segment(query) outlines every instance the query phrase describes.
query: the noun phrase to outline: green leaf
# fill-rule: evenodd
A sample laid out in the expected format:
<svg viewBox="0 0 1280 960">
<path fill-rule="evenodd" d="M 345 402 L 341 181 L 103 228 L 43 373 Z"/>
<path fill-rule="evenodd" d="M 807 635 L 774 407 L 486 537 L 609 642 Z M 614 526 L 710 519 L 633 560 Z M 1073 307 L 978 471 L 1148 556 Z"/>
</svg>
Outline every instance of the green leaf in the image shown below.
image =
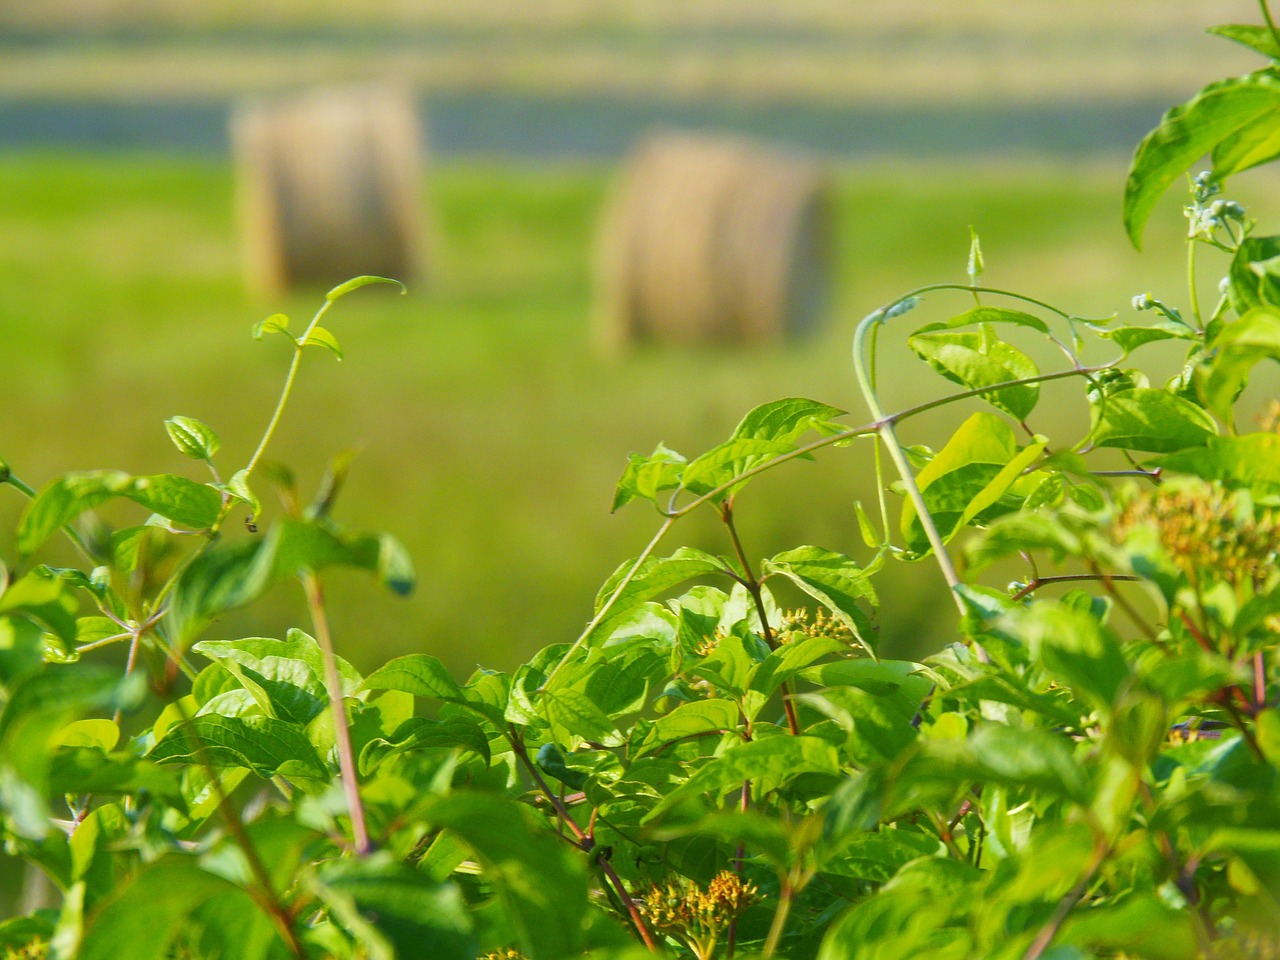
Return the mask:
<svg viewBox="0 0 1280 960">
<path fill-rule="evenodd" d="M 1207 407 L 1224 422 L 1230 423 L 1235 402 L 1247 384 L 1250 373 L 1255 365 L 1264 360 L 1280 361 L 1280 315 L 1272 307 L 1257 307 L 1248 311 L 1235 322 L 1222 327 L 1210 345 L 1212 358 L 1204 375 L 1197 380 L 1197 388 Z"/>
<path fill-rule="evenodd" d="M 169 612 L 165 622 L 178 648 L 183 649 L 219 615 L 250 602 L 262 594 L 271 584 L 271 555 L 262 550 L 259 540 L 242 540 L 234 543 L 216 545 L 198 556 L 180 575 L 174 590 Z"/>
<path fill-rule="evenodd" d="M 261 339 L 265 334 L 278 332 L 289 336 L 289 319 L 285 314 L 277 313 L 254 324 L 251 330 L 251 334 L 254 339 Z"/>
<path fill-rule="evenodd" d="M 425 654 L 410 654 L 392 660 L 368 676 L 363 685 L 366 690 L 399 690 L 416 696 L 454 702 L 465 702 L 464 692 L 453 679 L 439 659 Z"/>
<path fill-rule="evenodd" d="M 979 237 L 975 228 L 970 225 L 970 234 L 971 240 L 967 266 L 967 271 L 971 285 L 976 285 L 978 278 L 983 274 L 985 266 Z"/>
<path fill-rule="evenodd" d="M 246 767 L 265 780 L 278 775 L 288 779 L 325 780 L 330 773 L 300 726 L 267 716 L 227 717 L 205 713 L 176 726 L 146 755 L 156 762 L 202 763 L 202 754 L 218 767 Z"/>
<path fill-rule="evenodd" d="M 325 669 L 323 656 L 315 640 L 301 630 L 290 630 L 286 640 L 256 637 L 222 641 L 203 641 L 193 647 L 194 651 L 223 666 L 255 694 L 260 692 L 266 702 L 259 701 L 265 712 L 280 719 L 301 725 L 307 724 L 328 707 L 328 695 L 324 680 Z M 336 660 L 345 696 L 353 696 L 360 689 L 361 679 L 357 671 L 339 656 Z"/>
<path fill-rule="evenodd" d="M 1280 492 L 1280 434 L 1255 433 L 1239 436 L 1209 437 L 1206 447 L 1184 450 L 1159 459 L 1155 462 L 1164 471 L 1185 473 L 1221 482 L 1231 487 L 1247 487 L 1259 492 L 1271 493 Z"/>
<path fill-rule="evenodd" d="M 170 855 L 146 867 L 104 904 L 89 921 L 78 956 L 80 960 L 154 960 L 167 955 L 167 949 L 187 924 L 189 916 L 210 897 L 238 889 L 227 880 L 201 869 L 193 857 Z"/>
<path fill-rule="evenodd" d="M 218 518 L 222 505 L 221 497 L 213 487 L 177 475 L 154 475 L 133 478 L 132 484 L 120 494 L 175 523 L 199 530 L 211 527 Z"/>
<path fill-rule="evenodd" d="M 1128 326 L 1098 331 L 1098 335 L 1115 343 L 1125 355 L 1148 343 L 1172 339 L 1193 340 L 1197 338 L 1196 332 L 1183 325 L 1167 321 L 1162 321 L 1146 326 Z"/>
<path fill-rule="evenodd" d="M 1261 25 L 1225 24 L 1208 28 L 1206 32 L 1234 41 L 1252 49 L 1272 59 L 1280 59 L 1280 47 L 1269 27 Z"/>
<path fill-rule="evenodd" d="M 436 883 L 426 874 L 398 861 L 387 852 L 357 859 L 334 859 L 323 862 L 317 869 L 312 887 L 322 901 L 326 902 L 336 917 L 361 941 L 369 928 L 393 950 L 396 957 L 429 957 L 444 960 L 474 960 L 479 950 L 471 934 L 472 921 L 464 898 L 456 885 Z"/>
<path fill-rule="evenodd" d="M 487 767 L 491 759 L 489 740 L 483 728 L 476 722 L 464 716 L 447 716 L 437 720 L 419 717 L 411 717 L 399 726 L 389 738 L 374 738 L 360 751 L 359 768 L 362 776 L 369 776 L 381 761 L 390 756 L 419 750 L 444 749 L 469 751 L 479 757 Z"/>
<path fill-rule="evenodd" d="M 917 475 L 916 480 L 927 508 L 944 539 L 951 537 L 963 526 L 978 518 L 998 501 L 1041 454 L 1044 445 L 1041 441 L 1019 450 L 1012 428 L 1002 418 L 979 411 L 964 422 L 944 447 Z M 912 502 L 908 500 L 902 508 L 901 529 L 908 546 L 922 555 L 929 550 L 927 537 Z"/>
<path fill-rule="evenodd" d="M 1101 398 L 1092 404 L 1093 425 L 1089 438 L 1095 447 L 1111 447 L 1155 453 L 1168 453 L 1186 448 L 1203 446 L 1217 431 L 1215 423 L 1207 412 L 1186 400 L 1162 389 L 1133 387 Z"/>
<path fill-rule="evenodd" d="M 938 739 L 921 741 L 920 752 L 912 762 L 911 777 L 963 784 L 972 781 L 1025 787 L 1082 803 L 1087 802 L 1089 795 L 1089 778 L 1084 768 L 1074 756 L 1067 737 L 1034 727 L 1017 728 L 1000 724 L 989 723 L 978 726 L 965 740 Z"/>
<path fill-rule="evenodd" d="M 238 498 L 249 506 L 252 516 L 257 516 L 261 514 L 261 503 L 248 485 L 249 471 L 245 468 L 235 473 L 228 481 L 226 485 L 228 492 Z"/>
<path fill-rule="evenodd" d="M 16 544 L 18 551 L 23 554 L 31 554 L 60 527 L 86 510 L 92 509 L 120 495 L 132 484 L 133 477 L 121 471 L 93 471 L 67 474 L 51 482 L 26 507 L 18 522 Z"/>
<path fill-rule="evenodd" d="M 1242 316 L 1250 310 L 1267 305 L 1280 305 L 1280 274 L 1276 273 L 1277 259 L 1280 255 L 1280 236 L 1245 237 L 1232 259 L 1229 269 L 1230 288 L 1229 292 L 1232 308 Z"/>
<path fill-rule="evenodd" d="M 1066 604 L 1049 601 L 1038 601 L 1006 615 L 1006 628 L 1025 642 L 1050 675 L 1066 682 L 1081 696 L 1103 711 L 1110 711 L 1119 691 L 1130 677 L 1130 669 L 1115 635 L 1092 614 Z"/>
<path fill-rule="evenodd" d="M 1201 157 L 1241 129 L 1280 108 L 1280 82 L 1270 69 L 1209 84 L 1189 101 L 1166 112 L 1159 124 L 1139 145 L 1130 168 L 1124 199 L 1124 219 L 1127 232 L 1136 247 L 1140 247 L 1143 228 L 1158 199 L 1179 176 Z"/>
<path fill-rule="evenodd" d="M 685 547 L 664 558 L 649 558 L 643 562 L 622 588 L 619 594 L 593 631 L 594 637 L 607 637 L 612 627 L 621 622 L 637 607 L 661 595 L 672 588 L 693 578 L 713 574 L 723 574 L 725 566 L 720 560 L 700 550 Z M 605 583 L 596 598 L 595 610 L 598 615 L 606 603 L 635 566 L 634 560 L 623 563 Z"/>
<path fill-rule="evenodd" d="M 979 331 L 929 333 L 912 336 L 908 342 L 911 349 L 948 380 L 974 390 L 1038 375 L 1039 371 L 1030 357 L 996 337 L 989 326 L 984 325 Z M 1022 421 L 1034 409 L 1039 397 L 1039 383 L 1031 383 L 1008 387 L 980 394 L 985 400 Z"/>
<path fill-rule="evenodd" d="M 1049 333 L 1049 325 L 1039 318 L 1021 311 L 985 306 L 980 306 L 971 309 L 946 321 L 928 324 L 914 331 L 912 337 L 938 330 L 951 329 L 968 326 L 996 323 L 1006 323 L 1030 328 L 1043 333 Z"/>
<path fill-rule="evenodd" d="M 683 456 L 659 443 L 652 454 L 647 457 L 636 453 L 629 454 L 628 464 L 616 488 L 611 511 L 616 511 L 633 499 L 646 499 L 657 505 L 658 493 L 680 486 L 680 473 L 687 461 Z"/>
<path fill-rule="evenodd" d="M 1076 911 L 1064 922 L 1059 938 L 1062 943 L 1079 945 L 1114 956 L 1118 953 L 1146 960 L 1196 960 L 1203 955 L 1199 947 L 1195 925 L 1189 910 L 1175 908 L 1161 901 L 1155 894 L 1136 891 L 1120 903 Z"/>
<path fill-rule="evenodd" d="M 761 798 L 802 774 L 813 773 L 838 776 L 841 771 L 836 749 L 824 739 L 802 735 L 769 738 L 736 744 L 717 757 L 709 761 L 686 781 L 672 791 L 646 816 L 646 820 L 656 819 L 684 800 L 707 793 L 717 800 L 730 790 L 740 790 L 744 781 L 751 781 L 753 797 Z"/>
<path fill-rule="evenodd" d="M 421 813 L 422 821 L 451 831 L 472 848 L 496 894 L 496 905 L 506 916 L 520 952 L 532 960 L 556 960 L 577 955 L 582 951 L 584 922 L 588 906 L 588 879 L 584 859 L 533 815 L 527 806 L 508 799 L 474 791 L 460 791 L 431 801 Z"/>
<path fill-rule="evenodd" d="M 24 646 L 18 633 L 20 629 L 11 618 L 18 617 L 26 618 L 57 637 L 65 646 L 77 643 L 79 633 L 76 615 L 80 604 L 67 588 L 67 581 L 46 568 L 37 567 L 8 586 L 0 596 L 0 614 L 10 626 L 4 635 L 13 642 L 9 648 L 18 654 L 11 664 L 11 669 L 22 673 L 22 666 L 29 658 L 21 652 Z M 0 642 L 0 652 L 6 648 Z"/>
<path fill-rule="evenodd" d="M 378 276 L 362 275 L 351 279 L 331 289 L 326 295 L 326 300 L 331 302 L 361 287 L 372 284 L 393 284 L 399 287 L 402 295 L 406 293 L 407 289 L 403 283 L 398 280 Z"/>
<path fill-rule="evenodd" d="M 558 741 L 567 744 L 572 749 L 585 740 L 609 746 L 619 746 L 626 738 L 619 732 L 615 723 L 607 716 L 583 693 L 570 689 L 560 689 L 555 691 L 544 691 L 538 704 L 550 726 L 552 736 Z"/>
<path fill-rule="evenodd" d="M 833 613 L 849 629 L 870 655 L 875 656 L 869 639 L 873 634 L 873 627 L 869 617 L 859 606 L 859 601 L 864 601 L 874 607 L 878 601 L 870 580 L 870 571 L 861 568 L 847 556 L 815 546 L 806 546 L 784 552 L 764 561 L 761 568 L 762 577 L 777 575 L 787 578 Z"/>
<path fill-rule="evenodd" d="M 830 424 L 831 419 L 843 415 L 845 411 L 823 403 L 803 398 L 786 398 L 757 406 L 746 415 L 738 425 L 732 435 L 733 439 L 758 439 L 792 443 L 809 430 L 833 426 L 839 430 L 839 425 Z"/>
<path fill-rule="evenodd" d="M 319 346 L 329 349 L 339 360 L 343 360 L 343 354 L 340 346 L 335 336 L 326 328 L 319 326 L 315 326 L 311 330 L 306 339 L 298 345 L 302 347 L 313 346 Z"/>
<path fill-rule="evenodd" d="M 212 487 L 174 475 L 134 477 L 120 471 L 94 471 L 66 474 L 47 485 L 27 507 L 19 521 L 17 539 L 18 550 L 25 555 L 33 552 L 55 531 L 80 514 L 118 497 L 130 499 L 171 521 L 197 529 L 205 529 L 215 522 L 221 509 L 221 497 Z"/>
<path fill-rule="evenodd" d="M 199 419 L 182 416 L 175 416 L 163 422 L 171 440 L 181 453 L 196 460 L 209 461 L 220 447 L 220 441 L 216 433 Z"/>
<path fill-rule="evenodd" d="M 845 750 L 848 758 L 863 767 L 876 763 L 896 760 L 916 738 L 917 732 L 912 722 L 920 703 L 907 697 L 899 688 L 873 693 L 856 686 L 829 687 L 815 693 L 801 694 L 800 699 L 832 719 L 846 734 Z"/>
<path fill-rule="evenodd" d="M 1280 124 L 1274 114 L 1268 113 L 1242 127 L 1218 143 L 1212 153 L 1214 178 L 1222 180 L 1232 175 L 1269 162 L 1280 156 Z"/>
<path fill-rule="evenodd" d="M 843 429 L 831 419 L 844 414 L 842 410 L 819 402 L 802 398 L 787 398 L 761 405 L 750 411 L 737 426 L 729 439 L 691 462 L 682 473 L 682 485 L 693 493 L 703 494 L 730 481 L 751 469 L 794 449 L 796 441 L 809 430 L 831 432 Z M 741 488 L 739 484 L 723 492 L 724 497 Z"/>
<path fill-rule="evenodd" d="M 635 755 L 639 756 L 675 741 L 720 731 L 730 731 L 736 729 L 740 720 L 740 713 L 737 704 L 727 699 L 707 699 L 680 704 L 668 713 L 655 720 Z"/>
</svg>

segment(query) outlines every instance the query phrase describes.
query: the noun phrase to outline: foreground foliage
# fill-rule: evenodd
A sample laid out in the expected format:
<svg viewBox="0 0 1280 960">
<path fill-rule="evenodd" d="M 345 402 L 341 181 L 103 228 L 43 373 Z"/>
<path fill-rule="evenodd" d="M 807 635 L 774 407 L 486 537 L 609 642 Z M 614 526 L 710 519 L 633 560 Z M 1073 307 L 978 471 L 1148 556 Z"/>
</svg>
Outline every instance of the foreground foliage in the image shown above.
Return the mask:
<svg viewBox="0 0 1280 960">
<path fill-rule="evenodd" d="M 1158 197 L 1207 150 L 1215 169 L 1190 181 L 1187 308 L 1135 297 L 1146 324 L 1082 318 L 1021 295 L 980 285 L 982 250 L 974 237 L 967 283 L 926 286 L 870 314 L 854 332 L 854 372 L 872 420 L 850 427 L 837 407 L 793 397 L 751 410 L 725 442 L 691 459 L 665 447 L 629 459 L 613 506 L 647 501 L 663 518 L 651 544 L 603 585 L 586 629 L 508 674 L 482 670 L 460 683 L 434 657 L 410 653 L 363 676 L 333 652 L 321 577 L 332 567 L 364 569 L 397 593 L 413 587 L 411 564 L 393 537 L 349 531 L 333 518 L 348 459 L 340 456 L 309 504 L 286 469 L 263 459 L 308 346 L 342 351 L 321 320 L 338 299 L 381 278 L 360 277 L 330 292 L 317 316 L 297 335 L 282 315 L 256 325 L 255 337 L 287 337 L 294 353 L 279 403 L 250 462 L 223 478 L 214 430 L 186 416 L 164 424 L 178 451 L 209 469 L 210 482 L 109 470 L 66 474 L 35 491 L 0 462 L 0 479 L 31 499 L 18 524 L 16 556 L 0 577 L 0 808 L 6 845 L 60 890 L 59 905 L 0 923 L 0 947 L 15 957 L 617 957 L 654 950 L 696 957 L 1261 957 L 1280 951 L 1280 718 L 1274 650 L 1280 629 L 1280 407 L 1250 431 L 1235 412 L 1255 365 L 1280 358 L 1280 238 L 1254 236 L 1244 209 L 1219 195 L 1223 178 L 1280 155 L 1280 77 L 1275 66 L 1212 86 L 1168 115 L 1138 149 L 1126 195 L 1126 224 L 1135 243 Z M 770 468 L 843 446 L 877 472 L 880 502 L 858 512 L 865 552 L 806 545 L 765 558 L 752 555 L 735 525 L 751 479 Z M 952 589 L 960 621 L 957 642 L 919 664 L 877 658 L 875 573 L 887 562 L 935 563 Z M 923 302 L 954 296 L 967 306 L 908 334 L 911 350 L 960 390 L 946 398 L 889 414 L 876 395 L 877 336 Z M 212 638 L 219 615 L 253 602 L 281 580 L 300 583 L 312 621 L 282 638 Z M 1038 409 L 1044 383 L 1073 381 L 1092 418 L 1085 436 L 1052 436 L 1055 418 Z M 679 519 L 696 510 L 715 511 L 726 530 L 725 555 L 661 546 Z M 911 417 L 956 401 L 968 405 L 950 440 L 936 452 L 898 439 Z M 1130 357 L 1159 341 L 1186 348 L 1181 372 L 1157 386 Z M 1196 285 L 1199 251 L 1220 254 L 1227 274 L 1214 308 L 1202 311 Z M 1280 58 L 1275 30 L 1232 26 L 1220 31 Z M 1065 360 L 1045 371 L 1017 341 L 1047 341 Z M 139 523 L 110 528 L 95 510 L 136 510 Z M 1005 590 L 984 582 L 1012 563 L 1024 572 Z M 101 650 L 125 650 L 123 670 L 100 663 Z M 257 491 L 271 487 L 281 508 L 265 512 Z"/>
</svg>

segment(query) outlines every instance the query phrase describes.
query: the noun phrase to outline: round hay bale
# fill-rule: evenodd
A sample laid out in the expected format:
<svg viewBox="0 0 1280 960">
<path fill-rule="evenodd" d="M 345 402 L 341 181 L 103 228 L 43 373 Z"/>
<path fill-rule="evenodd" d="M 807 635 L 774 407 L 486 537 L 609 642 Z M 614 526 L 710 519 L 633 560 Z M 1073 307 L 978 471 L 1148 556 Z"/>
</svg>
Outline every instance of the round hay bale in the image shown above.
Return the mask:
<svg viewBox="0 0 1280 960">
<path fill-rule="evenodd" d="M 615 351 L 633 342 L 652 341 L 681 344 L 778 342 L 814 327 L 825 304 L 829 273 L 830 199 L 824 180 L 813 163 L 733 139 L 661 134 L 640 146 L 624 171 L 601 223 L 597 272 L 598 332 L 603 347 Z"/>
<path fill-rule="evenodd" d="M 241 105 L 232 116 L 232 138 L 236 159 L 239 208 L 246 273 L 251 288 L 272 298 L 292 287 L 305 284 L 334 285 L 357 275 L 370 274 L 412 280 L 422 273 L 420 192 L 423 136 L 412 99 L 403 92 L 378 88 L 325 89 L 278 101 L 255 101 Z"/>
</svg>

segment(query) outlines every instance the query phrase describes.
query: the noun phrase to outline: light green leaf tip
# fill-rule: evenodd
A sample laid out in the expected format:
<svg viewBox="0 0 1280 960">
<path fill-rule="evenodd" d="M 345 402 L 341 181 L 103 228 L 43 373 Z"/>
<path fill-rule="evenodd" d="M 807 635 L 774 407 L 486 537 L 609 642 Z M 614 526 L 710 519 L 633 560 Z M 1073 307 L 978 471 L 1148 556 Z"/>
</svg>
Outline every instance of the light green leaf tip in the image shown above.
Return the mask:
<svg viewBox="0 0 1280 960">
<path fill-rule="evenodd" d="M 372 284 L 393 284 L 399 287 L 402 295 L 407 293 L 407 289 L 403 283 L 395 279 L 369 275 L 364 275 L 353 278 L 335 287 L 326 294 L 326 300 L 331 302 L 361 287 Z"/>
</svg>

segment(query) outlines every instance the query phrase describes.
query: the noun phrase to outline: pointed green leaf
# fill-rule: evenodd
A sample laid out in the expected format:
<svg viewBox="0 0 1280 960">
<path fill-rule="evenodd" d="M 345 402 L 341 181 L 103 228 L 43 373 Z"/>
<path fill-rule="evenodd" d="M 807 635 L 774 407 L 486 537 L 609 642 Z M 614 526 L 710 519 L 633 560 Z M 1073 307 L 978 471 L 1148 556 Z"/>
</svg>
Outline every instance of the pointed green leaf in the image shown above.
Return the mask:
<svg viewBox="0 0 1280 960">
<path fill-rule="evenodd" d="M 316 780 L 327 779 L 330 773 L 300 726 L 267 716 L 249 716 L 229 717 L 205 713 L 176 726 L 147 754 L 147 758 L 158 763 L 201 763 L 206 756 L 217 767 L 246 767 L 264 779 L 277 775 L 293 779 Z"/>
<path fill-rule="evenodd" d="M 633 499 L 645 499 L 657 504 L 658 493 L 676 488 L 680 483 L 680 472 L 687 461 L 683 456 L 659 443 L 652 454 L 647 457 L 636 453 L 629 454 L 628 464 L 616 488 L 611 511 L 616 511 Z"/>
<path fill-rule="evenodd" d="M 289 318 L 280 312 L 263 320 L 256 322 L 251 329 L 251 334 L 254 339 L 261 339 L 266 333 L 279 333 L 289 336 Z"/>
<path fill-rule="evenodd" d="M 1239 43 L 1265 56 L 1275 59 L 1280 59 L 1280 47 L 1277 43 L 1274 35 L 1268 27 L 1261 25 L 1225 24 L 1208 28 L 1207 32 Z"/>
<path fill-rule="evenodd" d="M 121 471 L 92 471 L 67 474 L 52 481 L 27 505 L 18 522 L 16 544 L 18 551 L 23 554 L 31 554 L 51 535 L 63 525 L 85 511 L 96 507 L 120 495 L 132 485 L 133 477 Z"/>
<path fill-rule="evenodd" d="M 311 330 L 306 339 L 299 344 L 299 346 L 319 346 L 329 349 L 339 360 L 343 360 L 343 353 L 335 336 L 326 328 L 319 326 L 315 326 Z"/>
<path fill-rule="evenodd" d="M 421 697 L 457 702 L 465 700 L 463 692 L 438 658 L 424 654 L 410 654 L 392 660 L 368 676 L 364 681 L 364 688 L 370 690 L 397 690 Z"/>
<path fill-rule="evenodd" d="M 1030 328 L 1043 333 L 1049 333 L 1049 325 L 1040 318 L 1022 311 L 985 306 L 978 306 L 942 322 L 930 323 L 912 332 L 914 336 L 935 331 L 983 324 L 1004 323 Z"/>
<path fill-rule="evenodd" d="M 1155 453 L 1167 453 L 1190 447 L 1201 447 L 1218 432 L 1214 421 L 1205 410 L 1174 394 L 1155 388 L 1134 388 L 1120 391 L 1097 400 L 1092 404 L 1093 424 L 1089 439 L 1097 447 L 1111 447 Z"/>
<path fill-rule="evenodd" d="M 622 588 L 617 598 L 595 628 L 593 634 L 598 637 L 606 637 L 612 627 L 619 623 L 641 604 L 656 598 L 672 588 L 693 578 L 723 572 L 725 568 L 720 560 L 702 551 L 685 547 L 666 558 L 650 558 L 643 562 Z M 596 598 L 595 609 L 598 614 L 635 566 L 634 561 L 627 561 L 620 566 L 603 586 Z"/>
<path fill-rule="evenodd" d="M 438 884 L 421 870 L 416 870 L 384 852 L 356 859 L 331 859 L 320 864 L 311 887 L 339 920 L 350 926 L 358 941 L 365 940 L 366 926 L 399 957 L 429 957 L 435 960 L 473 960 L 479 951 L 471 934 L 472 922 L 465 899 L 456 884 Z"/>
<path fill-rule="evenodd" d="M 668 713 L 654 721 L 637 752 L 637 756 L 679 740 L 716 732 L 736 730 L 741 718 L 737 704 L 728 699 L 707 699 L 680 704 Z"/>
<path fill-rule="evenodd" d="M 1197 387 L 1201 398 L 1209 409 L 1224 422 L 1231 422 L 1234 404 L 1247 384 L 1252 369 L 1263 360 L 1280 361 L 1280 314 L 1275 307 L 1259 307 L 1248 311 L 1236 321 L 1221 328 L 1210 345 L 1212 357 L 1205 372 L 1197 379 Z"/>
<path fill-rule="evenodd" d="M 255 637 L 234 640 L 204 641 L 195 645 L 192 649 L 228 670 L 244 684 L 258 688 L 269 702 L 263 707 L 270 715 L 301 725 L 307 724 L 328 707 L 324 659 L 317 642 L 303 631 L 291 629 L 286 640 Z M 361 688 L 360 674 L 344 659 L 337 656 L 336 660 L 345 695 L 352 696 Z"/>
<path fill-rule="evenodd" d="M 1280 493 L 1280 434 L 1254 433 L 1241 436 L 1210 437 L 1205 448 L 1188 449 L 1159 459 L 1157 463 L 1163 470 L 1184 473 L 1222 482 L 1233 488 L 1248 487 L 1265 494 Z"/>
<path fill-rule="evenodd" d="M 1233 310 L 1242 315 L 1251 309 L 1269 305 L 1280 307 L 1280 236 L 1250 237 L 1243 240 L 1232 259 L 1229 269 L 1230 286 L 1229 293 Z"/>
<path fill-rule="evenodd" d="M 1268 69 L 1210 84 L 1189 101 L 1166 112 L 1159 124 L 1139 145 L 1131 164 L 1124 200 L 1124 219 L 1127 232 L 1135 246 L 1140 246 L 1142 230 L 1158 199 L 1178 177 L 1200 158 L 1233 134 L 1262 117 L 1280 109 L 1280 83 L 1273 70 Z"/>
<path fill-rule="evenodd" d="M 1040 454 L 1043 445 L 1037 443 L 1019 451 L 1013 430 L 1002 418 L 979 411 L 964 422 L 944 447 L 917 475 L 916 482 L 937 528 L 945 540 L 995 504 Z M 930 550 L 928 540 L 912 502 L 908 499 L 902 510 L 901 529 L 908 546 L 919 554 Z"/>
<path fill-rule="evenodd" d="M 666 795 L 645 819 L 654 820 L 684 800 L 708 793 L 717 801 L 730 790 L 740 790 L 744 781 L 752 781 L 752 797 L 763 797 L 801 774 L 812 773 L 839 776 L 841 769 L 836 749 L 825 739 L 802 735 L 796 736 L 774 737 L 737 744 L 708 762 L 685 782 Z"/>
<path fill-rule="evenodd" d="M 911 349 L 947 379 L 973 390 L 1036 376 L 1040 372 L 1030 357 L 996 337 L 989 326 L 984 325 L 978 332 L 940 332 L 912 336 L 908 342 Z M 1030 383 L 1007 387 L 981 394 L 982 398 L 1021 421 L 1034 409 L 1039 397 L 1039 383 Z"/>
<path fill-rule="evenodd" d="M 398 286 L 402 295 L 408 291 L 403 283 L 395 279 L 369 275 L 364 275 L 353 278 L 331 289 L 326 295 L 326 301 L 333 301 L 361 287 L 372 284 L 392 284 Z"/>
<path fill-rule="evenodd" d="M 234 474 L 226 484 L 227 490 L 249 506 L 251 515 L 255 517 L 261 514 L 261 504 L 259 500 L 248 486 L 248 469 L 242 469 Z"/>
<path fill-rule="evenodd" d="M 163 422 L 171 440 L 181 453 L 196 460 L 209 461 L 219 448 L 220 441 L 216 433 L 199 419 L 182 416 L 175 416 Z"/>
<path fill-rule="evenodd" d="M 221 497 L 213 487 L 174 475 L 134 477 L 132 483 L 120 494 L 172 522 L 196 529 L 206 529 L 216 522 L 222 507 Z"/>
</svg>

